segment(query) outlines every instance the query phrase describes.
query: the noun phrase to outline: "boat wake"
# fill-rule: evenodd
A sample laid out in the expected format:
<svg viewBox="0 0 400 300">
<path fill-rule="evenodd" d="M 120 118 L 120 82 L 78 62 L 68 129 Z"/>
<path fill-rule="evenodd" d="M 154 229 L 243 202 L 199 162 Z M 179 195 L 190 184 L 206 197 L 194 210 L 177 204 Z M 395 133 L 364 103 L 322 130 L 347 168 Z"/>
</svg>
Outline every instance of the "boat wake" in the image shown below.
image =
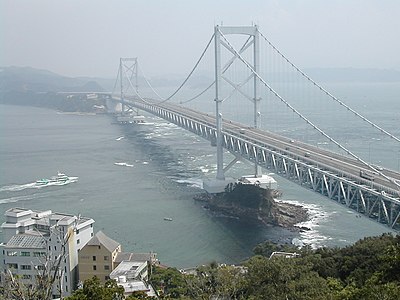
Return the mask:
<svg viewBox="0 0 400 300">
<path fill-rule="evenodd" d="M 33 183 L 31 183 L 19 185 L 12 185 L 0 187 L 0 192 L 14 192 L 21 191 L 27 189 L 34 188 L 38 187 L 37 186 L 35 182 Z"/>
<path fill-rule="evenodd" d="M 39 198 L 34 194 L 31 195 L 25 195 L 12 197 L 1 199 L 0 200 L 0 204 L 12 203 L 22 201 L 27 201 Z"/>
</svg>

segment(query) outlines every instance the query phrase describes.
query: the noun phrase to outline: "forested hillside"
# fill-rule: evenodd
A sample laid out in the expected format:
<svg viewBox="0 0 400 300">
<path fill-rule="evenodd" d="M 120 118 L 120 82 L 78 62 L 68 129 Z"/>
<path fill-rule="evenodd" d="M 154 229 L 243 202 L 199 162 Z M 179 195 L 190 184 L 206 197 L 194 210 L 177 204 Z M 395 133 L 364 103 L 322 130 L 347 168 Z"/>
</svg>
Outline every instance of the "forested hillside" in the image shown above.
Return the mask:
<svg viewBox="0 0 400 300">
<path fill-rule="evenodd" d="M 378 237 L 371 237 L 358 241 L 354 245 L 343 248 L 324 248 L 313 250 L 306 248 L 299 250 L 279 247 L 268 243 L 258 246 L 255 250 L 258 254 L 247 261 L 240 267 L 212 264 L 198 268 L 195 275 L 184 275 L 173 269 L 156 269 L 151 281 L 158 289 L 163 291 L 164 299 L 211 299 L 211 295 L 217 296 L 217 299 L 288 299 L 296 300 L 307 299 L 399 299 L 400 291 L 400 237 L 385 234 Z M 294 258 L 276 257 L 270 258 L 271 252 L 276 250 L 295 251 L 300 255 Z"/>
<path fill-rule="evenodd" d="M 86 92 L 103 92 L 104 88 L 99 85 L 94 79 L 86 78 L 72 78 L 63 76 L 44 70 L 40 70 L 27 67 L 23 68 L 19 67 L 8 67 L 6 68 L 0 68 L 0 104 L 20 105 L 51 108 L 62 111 L 73 112 L 77 111 L 82 112 L 88 112 L 92 111 L 93 105 L 103 105 L 102 101 L 86 101 L 86 95 L 74 94 L 74 97 L 67 93 Z"/>
</svg>

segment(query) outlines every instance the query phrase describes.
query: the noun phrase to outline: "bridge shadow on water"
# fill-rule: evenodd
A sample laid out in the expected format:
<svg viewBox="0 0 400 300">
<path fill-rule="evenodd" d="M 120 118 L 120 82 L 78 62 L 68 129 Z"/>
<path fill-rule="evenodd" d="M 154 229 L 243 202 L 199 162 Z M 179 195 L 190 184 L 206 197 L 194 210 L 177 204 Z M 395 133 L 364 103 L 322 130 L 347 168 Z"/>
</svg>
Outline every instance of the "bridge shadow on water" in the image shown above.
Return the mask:
<svg viewBox="0 0 400 300">
<path fill-rule="evenodd" d="M 224 255 L 216 255 L 215 260 L 221 259 L 227 263 L 237 263 L 254 254 L 252 250 L 257 244 L 266 240 L 278 243 L 291 243 L 292 239 L 299 236 L 298 232 L 291 231 L 285 228 L 249 223 L 242 220 L 226 216 L 216 212 L 210 211 L 205 203 L 194 201 L 193 196 L 205 192 L 201 188 L 202 179 L 206 176 L 214 176 L 212 171 L 205 174 L 204 170 L 214 164 L 214 154 L 215 148 L 210 147 L 208 142 L 190 136 L 183 138 L 181 134 L 189 134 L 180 129 L 170 128 L 166 129 L 162 124 L 158 126 L 122 126 L 121 128 L 126 140 L 132 148 L 139 151 L 146 156 L 153 167 L 148 174 L 142 174 L 152 178 L 157 186 L 165 196 L 163 200 L 170 203 L 170 205 L 176 205 L 176 201 L 185 203 L 184 208 L 180 206 L 176 209 L 184 210 L 177 213 L 179 220 L 175 220 L 186 224 L 192 222 L 199 222 L 198 227 L 186 233 L 204 241 L 204 247 L 202 251 L 207 252 L 207 247 Z M 207 228 L 206 232 L 200 230 L 203 225 Z M 212 256 L 207 256 L 208 260 L 212 260 Z M 190 218 L 200 219 L 197 221 Z"/>
</svg>

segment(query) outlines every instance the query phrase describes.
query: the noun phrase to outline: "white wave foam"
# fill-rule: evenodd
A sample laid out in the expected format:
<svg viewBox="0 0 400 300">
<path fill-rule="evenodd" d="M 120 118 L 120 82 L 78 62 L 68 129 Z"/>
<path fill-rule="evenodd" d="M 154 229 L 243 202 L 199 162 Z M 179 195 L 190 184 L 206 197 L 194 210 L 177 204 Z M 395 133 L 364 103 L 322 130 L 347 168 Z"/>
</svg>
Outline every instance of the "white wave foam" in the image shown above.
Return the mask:
<svg viewBox="0 0 400 300">
<path fill-rule="evenodd" d="M 309 220 L 297 224 L 294 226 L 305 229 L 300 232 L 300 238 L 295 241 L 292 241 L 292 243 L 307 245 L 309 245 L 314 249 L 324 246 L 324 242 L 333 238 L 325 236 L 318 231 L 319 225 L 329 218 L 332 213 L 329 213 L 323 210 L 320 205 L 311 204 L 307 204 L 292 200 L 275 200 L 278 202 L 290 203 L 304 207 L 307 211 L 309 215 Z"/>
<path fill-rule="evenodd" d="M 211 170 L 208 168 L 207 167 L 207 166 L 201 166 L 200 169 L 202 172 L 203 173 L 207 173 Z"/>
<path fill-rule="evenodd" d="M 203 181 L 201 179 L 193 178 L 191 179 L 184 179 L 174 180 L 178 183 L 183 184 L 187 184 L 187 186 L 194 187 L 198 188 L 203 189 Z"/>
<path fill-rule="evenodd" d="M 124 136 L 120 136 L 122 137 L 118 137 L 116 140 L 116 141 L 120 141 L 120 140 L 124 139 Z"/>
<path fill-rule="evenodd" d="M 125 162 L 115 162 L 114 165 L 123 166 L 129 167 L 133 167 L 133 164 L 129 164 Z"/>
</svg>

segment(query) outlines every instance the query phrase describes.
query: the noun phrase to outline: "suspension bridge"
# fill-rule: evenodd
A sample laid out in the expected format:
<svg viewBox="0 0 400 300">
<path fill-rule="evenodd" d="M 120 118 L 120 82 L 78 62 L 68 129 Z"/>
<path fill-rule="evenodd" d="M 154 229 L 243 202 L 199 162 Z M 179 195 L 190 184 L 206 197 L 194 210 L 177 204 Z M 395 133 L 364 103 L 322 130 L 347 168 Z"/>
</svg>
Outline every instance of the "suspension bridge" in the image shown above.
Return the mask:
<svg viewBox="0 0 400 300">
<path fill-rule="evenodd" d="M 363 215 L 396 230 L 400 230 L 400 168 L 396 170 L 394 162 L 399 162 L 400 150 L 399 128 L 396 124 L 387 130 L 373 120 L 374 113 L 361 105 L 361 111 L 350 106 L 315 81 L 278 50 L 256 26 L 235 27 L 215 26 L 214 32 L 193 68 L 183 82 L 167 97 L 162 97 L 143 73 L 136 58 L 121 58 L 116 82 L 112 96 L 113 102 L 120 103 L 122 116 L 138 109 L 162 118 L 207 140 L 216 148 L 217 169 L 215 178 L 204 180 L 204 189 L 211 193 L 218 193 L 224 191 L 225 186 L 233 180 L 227 176 L 230 168 L 238 161 L 245 159 L 254 164 L 254 178 L 262 178 L 263 169 L 274 173 L 322 195 Z M 146 85 L 139 88 L 139 80 Z M 214 78 L 209 82 L 204 82 L 209 78 Z"/>
</svg>

